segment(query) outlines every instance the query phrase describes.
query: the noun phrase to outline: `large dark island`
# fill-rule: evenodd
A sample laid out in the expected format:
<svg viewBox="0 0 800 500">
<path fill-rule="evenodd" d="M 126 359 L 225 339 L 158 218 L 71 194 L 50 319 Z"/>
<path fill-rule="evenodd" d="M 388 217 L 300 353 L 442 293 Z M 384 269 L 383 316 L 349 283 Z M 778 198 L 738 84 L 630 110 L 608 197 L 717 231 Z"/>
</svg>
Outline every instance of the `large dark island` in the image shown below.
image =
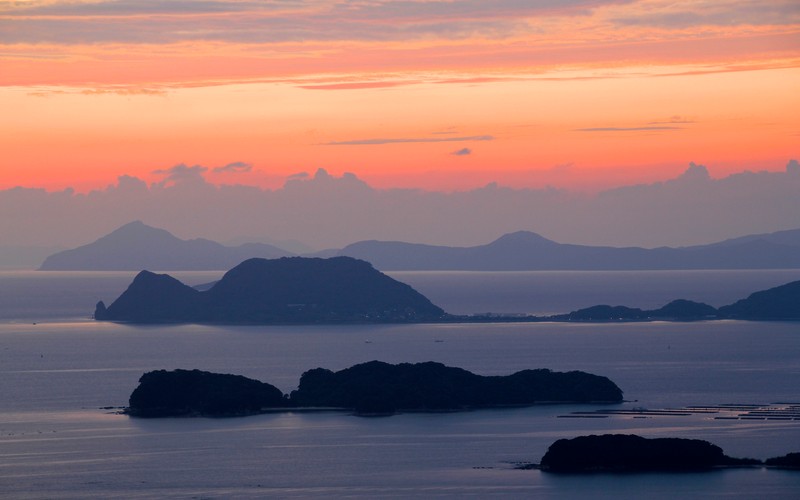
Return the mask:
<svg viewBox="0 0 800 500">
<path fill-rule="evenodd" d="M 329 406 L 347 408 L 362 413 L 381 413 L 402 410 L 420 411 L 455 410 L 504 406 L 522 406 L 543 403 L 579 402 L 583 403 L 622 402 L 622 391 L 608 378 L 578 371 L 564 372 L 553 372 L 547 369 L 525 370 L 506 376 L 481 376 L 459 368 L 451 367 L 436 362 L 391 364 L 373 361 L 335 372 L 321 368 L 310 370 L 302 375 L 298 390 L 291 392 L 290 401 L 299 406 Z"/>
<path fill-rule="evenodd" d="M 265 324 L 320 323 L 371 323 L 431 321 L 439 319 L 446 313 L 414 289 L 374 269 L 369 263 L 347 257 L 336 257 L 331 259 L 288 257 L 277 259 L 248 259 L 230 270 L 207 291 L 198 291 L 167 275 L 141 271 L 125 292 L 107 308 L 103 302 L 97 303 L 94 319 L 142 323 L 242 323 Z"/>
<path fill-rule="evenodd" d="M 350 411 L 363 415 L 394 413 L 400 411 L 448 411 L 510 406 L 524 406 L 546 403 L 618 403 L 622 401 L 622 391 L 606 377 L 575 371 L 563 373 L 543 369 L 522 371 L 506 376 L 480 376 L 465 370 L 433 362 L 391 364 L 373 361 L 335 372 L 321 368 L 309 370 L 302 375 L 298 389 L 286 397 L 274 386 L 241 376 L 211 373 L 198 370 L 155 371 L 144 374 L 129 400 L 128 415 L 145 417 L 182 416 L 235 416 L 288 408 L 332 408 Z"/>
</svg>

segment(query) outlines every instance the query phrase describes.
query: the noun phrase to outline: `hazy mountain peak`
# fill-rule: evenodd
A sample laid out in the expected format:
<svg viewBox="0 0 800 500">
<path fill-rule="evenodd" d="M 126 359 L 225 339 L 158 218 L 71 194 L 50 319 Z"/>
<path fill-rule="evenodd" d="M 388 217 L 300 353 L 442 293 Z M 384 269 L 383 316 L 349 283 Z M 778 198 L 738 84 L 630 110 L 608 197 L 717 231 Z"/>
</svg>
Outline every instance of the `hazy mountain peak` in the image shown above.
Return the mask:
<svg viewBox="0 0 800 500">
<path fill-rule="evenodd" d="M 140 220 L 136 220 L 123 225 L 107 235 L 98 239 L 98 241 L 110 239 L 114 240 L 124 238 L 146 238 L 179 239 L 168 231 L 163 229 L 157 228 L 147 225 Z"/>
<path fill-rule="evenodd" d="M 554 242 L 534 232 L 522 230 L 506 234 L 500 237 L 489 245 L 506 244 L 512 244 L 516 245 L 520 244 L 543 243 L 554 243 Z"/>
<path fill-rule="evenodd" d="M 42 263 L 40 270 L 137 270 L 141 269 L 182 270 L 224 269 L 250 257 L 275 258 L 290 255 L 285 250 L 266 244 L 255 244 L 236 247 L 227 247 L 217 242 L 202 238 L 183 240 L 175 236 L 165 229 L 154 228 L 137 220 L 122 226 L 92 243 L 51 255 Z"/>
</svg>

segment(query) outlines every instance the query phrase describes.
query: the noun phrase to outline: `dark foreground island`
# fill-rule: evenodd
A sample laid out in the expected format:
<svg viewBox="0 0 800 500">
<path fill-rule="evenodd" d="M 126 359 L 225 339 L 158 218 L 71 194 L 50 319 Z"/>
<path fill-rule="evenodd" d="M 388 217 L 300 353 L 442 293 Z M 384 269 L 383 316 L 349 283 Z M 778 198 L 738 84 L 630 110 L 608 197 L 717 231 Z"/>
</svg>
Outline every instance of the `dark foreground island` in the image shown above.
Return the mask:
<svg viewBox="0 0 800 500">
<path fill-rule="evenodd" d="M 727 457 L 721 448 L 706 441 L 694 439 L 670 438 L 658 438 L 648 439 L 635 435 L 608 434 L 583 436 L 570 439 L 561 439 L 552 444 L 542 459 L 540 467 L 543 471 L 575 473 L 586 472 L 676 471 L 689 471 L 708 470 L 715 467 L 752 465 L 761 464 L 759 460 Z"/>
<path fill-rule="evenodd" d="M 282 392 L 272 385 L 238 375 L 212 373 L 198 370 L 178 370 L 173 371 L 159 370 L 146 373 L 140 378 L 138 387 L 131 394 L 127 411 L 130 416 L 147 417 L 194 416 L 241 416 L 259 413 L 265 408 L 274 408 L 286 406 L 286 401 Z"/>
<path fill-rule="evenodd" d="M 622 401 L 622 391 L 607 378 L 578 371 L 566 372 L 553 372 L 547 369 L 525 370 L 506 376 L 481 376 L 459 368 L 449 367 L 437 362 L 391 364 L 373 361 L 336 372 L 321 368 L 310 370 L 302 375 L 298 390 L 291 392 L 291 401 L 299 406 L 328 406 L 352 409 L 359 413 L 389 413 L 397 411 L 436 411 L 508 406 L 521 406 L 545 403 L 579 402 L 583 403 L 610 402 L 617 403 Z"/>
<path fill-rule="evenodd" d="M 188 416 L 236 416 L 292 408 L 332 408 L 350 411 L 363 415 L 395 413 L 399 411 L 449 411 L 508 406 L 523 406 L 547 403 L 618 403 L 622 401 L 622 391 L 606 377 L 575 371 L 563 373 L 543 369 L 522 371 L 506 376 L 480 376 L 462 369 L 433 362 L 393 365 L 376 360 L 336 372 L 320 368 L 307 371 L 302 375 L 298 389 L 287 396 L 271 385 L 237 375 L 218 374 L 195 370 L 154 371 L 144 374 L 129 400 L 128 415 L 143 417 Z"/>
</svg>

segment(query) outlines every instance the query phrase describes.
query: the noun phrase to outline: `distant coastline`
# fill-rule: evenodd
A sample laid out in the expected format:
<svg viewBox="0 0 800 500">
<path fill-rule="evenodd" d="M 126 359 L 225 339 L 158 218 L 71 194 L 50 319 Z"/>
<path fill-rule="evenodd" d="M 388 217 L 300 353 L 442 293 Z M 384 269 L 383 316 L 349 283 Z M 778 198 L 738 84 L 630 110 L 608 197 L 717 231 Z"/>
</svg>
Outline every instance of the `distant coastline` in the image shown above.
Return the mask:
<svg viewBox="0 0 800 500">
<path fill-rule="evenodd" d="M 658 309 L 646 310 L 624 306 L 598 305 L 562 314 L 545 316 L 500 314 L 462 315 L 449 314 L 411 287 L 393 279 L 373 268 L 369 263 L 348 257 L 318 258 L 287 257 L 278 259 L 250 259 L 233 268 L 219 281 L 201 291 L 186 285 L 168 275 L 141 271 L 126 291 L 107 307 L 103 301 L 97 303 L 94 314 L 95 320 L 140 323 L 275 324 L 448 323 L 529 322 L 579 322 L 594 323 L 662 321 L 708 321 L 719 320 L 800 321 L 800 280 L 754 293 L 731 304 L 717 308 L 703 303 L 682 299 L 675 300 Z"/>
</svg>

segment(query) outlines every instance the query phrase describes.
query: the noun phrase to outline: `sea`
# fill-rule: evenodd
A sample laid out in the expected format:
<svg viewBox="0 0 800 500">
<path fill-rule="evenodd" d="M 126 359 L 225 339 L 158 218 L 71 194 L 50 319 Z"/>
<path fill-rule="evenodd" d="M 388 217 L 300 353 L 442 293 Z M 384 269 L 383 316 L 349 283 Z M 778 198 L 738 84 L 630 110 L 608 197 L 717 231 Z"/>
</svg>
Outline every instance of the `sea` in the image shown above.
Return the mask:
<svg viewBox="0 0 800 500">
<path fill-rule="evenodd" d="M 800 323 L 723 321 L 577 324 L 531 323 L 293 326 L 128 325 L 91 320 L 96 301 L 112 302 L 129 285 L 134 273 L 0 271 L 0 497 L 19 499 L 162 498 L 197 499 L 258 498 L 741 498 L 800 498 L 800 472 L 755 467 L 696 473 L 636 473 L 554 474 L 518 466 L 538 462 L 555 440 L 589 434 L 628 433 L 649 437 L 681 437 L 709 440 L 731 456 L 763 459 L 800 451 L 800 394 Z M 524 369 L 581 370 L 609 377 L 624 391 L 625 403 L 610 405 L 555 405 L 438 413 L 408 413 L 385 417 L 359 417 L 341 411 L 279 412 L 246 417 L 137 419 L 119 413 L 142 374 L 150 370 L 185 368 L 239 374 L 269 382 L 287 393 L 295 388 L 303 371 L 317 367 L 339 370 L 370 359 L 394 363 L 436 361 L 484 375 L 503 375 Z M 397 272 L 387 274 L 412 286 L 450 313 L 553 314 L 601 303 L 654 309 L 680 297 L 721 306 L 760 290 L 800 279 L 800 270 L 729 271 Z M 223 272 L 170 272 L 191 286 L 219 279 Z"/>
</svg>

